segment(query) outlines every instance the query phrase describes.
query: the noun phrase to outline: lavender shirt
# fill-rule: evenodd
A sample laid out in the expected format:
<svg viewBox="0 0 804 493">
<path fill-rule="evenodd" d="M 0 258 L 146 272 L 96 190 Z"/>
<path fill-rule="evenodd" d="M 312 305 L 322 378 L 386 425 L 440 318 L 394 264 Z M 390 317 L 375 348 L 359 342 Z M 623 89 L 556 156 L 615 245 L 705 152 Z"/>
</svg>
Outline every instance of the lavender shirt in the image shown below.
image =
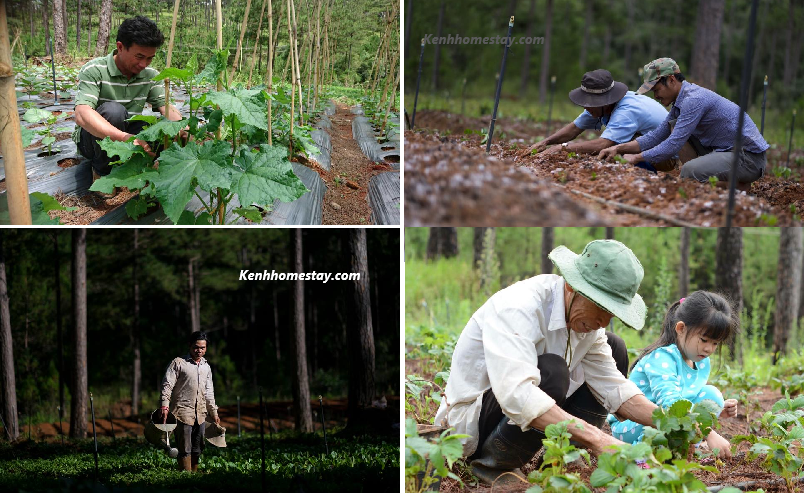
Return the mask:
<svg viewBox="0 0 804 493">
<path fill-rule="evenodd" d="M 643 158 L 647 161 L 653 163 L 661 162 L 676 155 L 687 141 L 691 135 L 697 137 L 704 146 L 712 148 L 716 152 L 725 152 L 733 149 L 740 109 L 738 105 L 712 91 L 683 80 L 681 89 L 664 122 L 651 132 L 636 139 L 640 147 Z M 743 128 L 743 150 L 755 153 L 762 153 L 770 147 L 764 139 L 755 124 L 746 112 Z M 675 127 L 671 133 L 669 123 L 676 119 Z"/>
</svg>

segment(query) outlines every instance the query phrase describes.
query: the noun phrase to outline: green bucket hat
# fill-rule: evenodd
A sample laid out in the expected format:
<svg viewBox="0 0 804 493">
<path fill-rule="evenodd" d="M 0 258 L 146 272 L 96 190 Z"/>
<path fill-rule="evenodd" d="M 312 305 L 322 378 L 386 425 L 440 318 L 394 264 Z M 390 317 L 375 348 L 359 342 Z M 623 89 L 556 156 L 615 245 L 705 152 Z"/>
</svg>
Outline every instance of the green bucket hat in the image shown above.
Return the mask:
<svg viewBox="0 0 804 493">
<path fill-rule="evenodd" d="M 595 240 L 586 245 L 582 253 L 577 255 L 563 245 L 554 249 L 548 256 L 565 280 L 573 289 L 592 301 L 601 308 L 612 314 L 629 327 L 639 330 L 643 328 L 646 316 L 646 305 L 637 291 L 644 276 L 644 270 L 634 253 L 626 245 L 614 240 Z"/>
<path fill-rule="evenodd" d="M 643 78 L 644 82 L 637 91 L 637 94 L 644 94 L 651 90 L 658 80 L 663 77 L 672 75 L 681 72 L 676 62 L 670 58 L 659 58 L 644 66 L 643 73 Z"/>
</svg>

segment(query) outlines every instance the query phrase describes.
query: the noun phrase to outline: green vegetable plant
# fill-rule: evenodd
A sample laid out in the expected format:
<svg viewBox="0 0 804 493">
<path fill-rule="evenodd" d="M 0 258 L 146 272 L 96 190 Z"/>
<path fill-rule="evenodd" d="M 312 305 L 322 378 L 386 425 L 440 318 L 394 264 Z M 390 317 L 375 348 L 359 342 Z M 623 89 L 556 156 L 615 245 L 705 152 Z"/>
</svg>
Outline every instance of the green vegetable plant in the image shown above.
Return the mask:
<svg viewBox="0 0 804 493">
<path fill-rule="evenodd" d="M 710 188 L 715 189 L 719 180 L 718 180 L 717 176 L 710 176 L 709 179 Z"/>
<path fill-rule="evenodd" d="M 570 420 L 546 426 L 545 431 L 546 437 L 543 441 L 544 451 L 542 464 L 539 469 L 531 472 L 528 477 L 528 481 L 534 484 L 525 493 L 547 493 L 570 492 L 589 493 L 591 492 L 579 475 L 566 472 L 567 465 L 581 458 L 590 465 L 590 455 L 585 449 L 578 449 L 570 443 L 571 435 L 568 431 L 568 425 L 575 420 Z"/>
<path fill-rule="evenodd" d="M 625 160 L 625 158 L 620 155 L 615 155 L 614 158 L 614 160 L 621 164 L 627 164 L 627 160 Z"/>
<path fill-rule="evenodd" d="M 762 393 L 754 389 L 760 386 L 760 382 L 756 375 L 752 373 L 732 369 L 727 363 L 724 371 L 719 373 L 713 381 L 713 385 L 721 389 L 727 398 L 734 398 L 744 406 L 746 410 L 746 429 L 750 429 L 750 416 L 752 411 L 761 411 L 761 406 L 758 400 L 752 397 Z"/>
<path fill-rule="evenodd" d="M 135 137 L 147 142 L 167 141 L 155 167 L 153 158 L 131 140 L 117 143 L 107 138 L 99 143 L 108 155 L 119 157 L 111 173 L 93 183 L 90 190 L 108 193 L 115 187 L 127 187 L 131 190 L 140 190 L 140 200 L 129 212 L 142 213 L 154 200 L 160 203 L 166 215 L 176 224 L 223 224 L 228 206 L 236 196 L 241 206 L 233 210 L 237 215 L 255 221 L 260 219 L 262 211 L 269 211 L 275 199 L 285 202 L 293 201 L 308 191 L 293 171 L 286 148 L 267 144 L 267 104 L 275 97 L 262 89 L 227 88 L 194 95 L 193 86 L 217 81 L 220 76 L 225 78 L 228 50 L 222 50 L 212 56 L 201 73 L 194 75 L 196 63 L 193 58 L 186 69 L 167 68 L 153 79 L 159 81 L 169 78 L 175 83 L 183 85 L 189 97 L 190 117 L 176 122 L 161 118 L 136 116 L 131 119 L 146 121 L 150 125 Z M 198 216 L 184 208 L 196 196 L 204 209 Z M 191 139 L 185 143 L 175 137 L 186 127 Z M 278 114 L 275 121 L 282 122 L 284 115 Z"/>
<path fill-rule="evenodd" d="M 773 377 L 771 380 L 771 386 L 775 388 L 779 388 L 783 393 L 795 396 L 804 392 L 804 375 L 800 374 L 795 374 L 785 378 L 781 378 Z"/>
<path fill-rule="evenodd" d="M 422 378 L 415 375 L 408 375 L 405 380 L 405 406 L 406 412 L 412 414 L 417 422 L 432 424 L 433 418 L 426 417 L 433 414 L 432 408 L 440 405 L 442 388 L 438 383 L 445 385 L 449 377 L 449 372 L 439 372 L 435 377 L 434 382 L 430 382 Z"/>
<path fill-rule="evenodd" d="M 692 446 L 702 440 L 715 428 L 719 428 L 714 410 L 703 403 L 693 405 L 690 401 L 683 399 L 676 402 L 666 409 L 660 407 L 654 410 L 652 418 L 655 427 L 644 427 L 644 442 L 655 447 L 665 447 L 671 451 L 673 457 L 677 459 L 689 459 L 692 455 Z"/>
<path fill-rule="evenodd" d="M 428 440 L 418 435 L 417 422 L 409 417 L 406 421 L 405 434 L 405 491 L 421 493 L 428 490 L 442 478 L 452 478 L 462 484 L 461 478 L 450 470 L 455 462 L 463 455 L 463 447 L 459 439 L 470 437 L 465 434 L 452 434 L 453 428 L 444 431 L 438 436 Z"/>
<path fill-rule="evenodd" d="M 57 128 L 53 129 L 53 125 L 69 116 L 65 111 L 58 116 L 47 110 L 36 108 L 32 108 L 27 110 L 23 117 L 25 121 L 33 124 L 44 123 L 44 127 L 33 129 L 22 128 L 23 148 L 30 145 L 35 134 L 43 135 L 41 144 L 47 148 L 47 154 L 50 155 L 60 152 L 60 148 L 52 148 L 52 144 L 56 141 L 55 133 L 66 132 L 70 130 L 68 127 Z"/>
</svg>

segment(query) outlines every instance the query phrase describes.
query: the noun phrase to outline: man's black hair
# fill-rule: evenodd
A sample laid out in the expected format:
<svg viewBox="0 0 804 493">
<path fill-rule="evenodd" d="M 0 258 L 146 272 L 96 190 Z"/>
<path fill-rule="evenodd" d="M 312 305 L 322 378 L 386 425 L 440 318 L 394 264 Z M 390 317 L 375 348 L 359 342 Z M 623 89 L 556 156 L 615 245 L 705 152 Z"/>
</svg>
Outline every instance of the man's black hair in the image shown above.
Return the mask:
<svg viewBox="0 0 804 493">
<path fill-rule="evenodd" d="M 124 20 L 120 26 L 117 35 L 116 41 L 120 41 L 127 50 L 135 43 L 141 46 L 148 47 L 160 47 L 164 42 L 164 37 L 155 22 L 148 18 L 143 16 L 138 16 Z"/>
<path fill-rule="evenodd" d="M 679 83 L 683 82 L 686 78 L 680 73 L 676 73 L 672 74 Z M 667 80 L 669 76 L 664 76 L 658 81 L 661 83 L 666 86 L 667 84 Z"/>
<path fill-rule="evenodd" d="M 205 332 L 201 331 L 197 331 L 192 333 L 188 341 L 189 344 L 192 344 L 199 340 L 208 341 L 207 335 Z"/>
</svg>

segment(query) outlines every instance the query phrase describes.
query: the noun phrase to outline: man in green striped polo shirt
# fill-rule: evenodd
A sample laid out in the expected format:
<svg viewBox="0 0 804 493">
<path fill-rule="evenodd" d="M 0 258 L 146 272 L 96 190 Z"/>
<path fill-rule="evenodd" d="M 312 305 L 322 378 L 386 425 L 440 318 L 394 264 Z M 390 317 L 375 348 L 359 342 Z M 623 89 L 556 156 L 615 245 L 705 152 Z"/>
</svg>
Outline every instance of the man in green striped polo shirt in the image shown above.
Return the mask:
<svg viewBox="0 0 804 493">
<path fill-rule="evenodd" d="M 108 136 L 115 141 L 126 141 L 141 131 L 146 123 L 139 121 L 125 121 L 132 116 L 142 113 L 146 102 L 151 104 L 152 108 L 173 121 L 181 120 L 181 116 L 174 106 L 165 107 L 164 85 L 151 79 L 159 73 L 149 66 L 157 50 L 164 42 L 164 37 L 154 22 L 142 15 L 123 21 L 118 31 L 115 50 L 107 56 L 94 59 L 85 64 L 79 72 L 79 92 L 76 99 L 75 118 L 77 126 L 73 136 L 79 151 L 84 157 L 90 160 L 93 171 L 93 181 L 111 172 L 110 159 L 98 142 Z M 151 145 L 138 139 L 134 141 L 154 156 Z"/>
</svg>

